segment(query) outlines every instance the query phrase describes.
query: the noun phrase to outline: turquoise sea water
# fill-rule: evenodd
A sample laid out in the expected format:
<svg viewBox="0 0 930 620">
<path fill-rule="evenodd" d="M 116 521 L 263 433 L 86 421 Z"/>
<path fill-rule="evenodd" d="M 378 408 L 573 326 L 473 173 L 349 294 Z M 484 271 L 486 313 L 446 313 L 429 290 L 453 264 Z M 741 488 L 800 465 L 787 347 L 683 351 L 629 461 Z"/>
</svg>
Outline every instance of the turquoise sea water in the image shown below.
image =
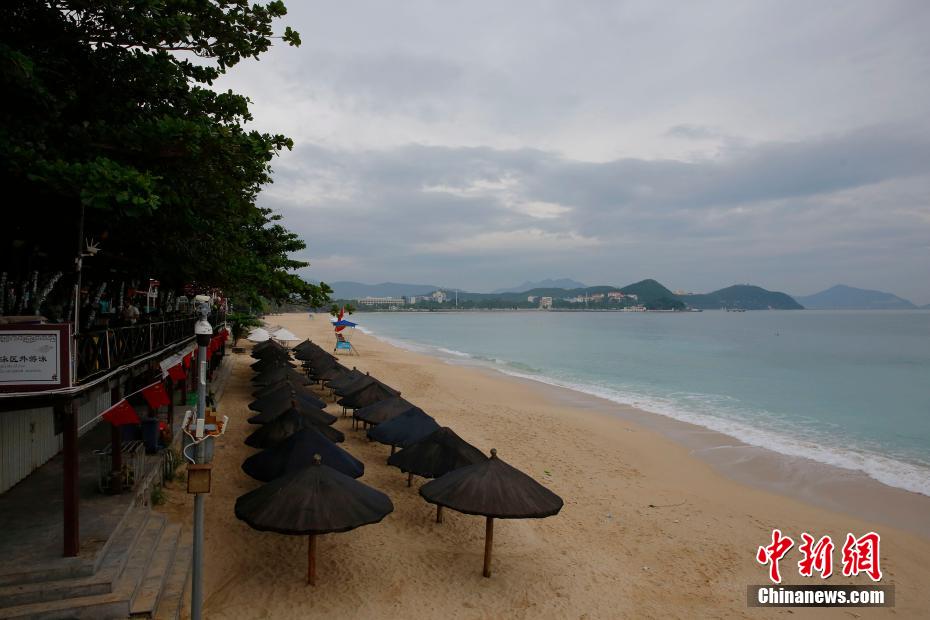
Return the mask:
<svg viewBox="0 0 930 620">
<path fill-rule="evenodd" d="M 733 313 L 710 311 L 701 313 L 592 313 L 520 312 L 426 313 L 366 313 L 353 315 L 365 331 L 405 347 L 436 354 L 452 362 L 490 365 L 504 372 L 570 388 L 720 431 L 746 442 L 784 453 L 861 471 L 886 484 L 930 495 L 930 311 L 774 311 Z"/>
</svg>

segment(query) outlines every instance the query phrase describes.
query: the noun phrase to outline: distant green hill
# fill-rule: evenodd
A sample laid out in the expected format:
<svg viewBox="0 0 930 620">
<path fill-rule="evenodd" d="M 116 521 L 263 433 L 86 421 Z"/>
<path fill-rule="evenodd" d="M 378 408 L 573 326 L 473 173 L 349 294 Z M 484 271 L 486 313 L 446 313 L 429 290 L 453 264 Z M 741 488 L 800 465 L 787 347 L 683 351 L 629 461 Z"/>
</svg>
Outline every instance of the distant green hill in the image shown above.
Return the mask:
<svg viewBox="0 0 930 620">
<path fill-rule="evenodd" d="M 710 293 L 676 297 L 691 307 L 698 309 L 711 309 L 734 308 L 749 310 L 778 309 L 804 309 L 801 305 L 786 293 L 769 291 L 760 287 L 751 285 L 734 285 Z"/>
<path fill-rule="evenodd" d="M 674 293 L 654 279 L 647 279 L 625 286 L 619 290 L 626 295 L 636 295 L 640 304 L 644 305 L 650 309 L 668 309 L 681 310 L 685 309 L 685 305 Z"/>
</svg>

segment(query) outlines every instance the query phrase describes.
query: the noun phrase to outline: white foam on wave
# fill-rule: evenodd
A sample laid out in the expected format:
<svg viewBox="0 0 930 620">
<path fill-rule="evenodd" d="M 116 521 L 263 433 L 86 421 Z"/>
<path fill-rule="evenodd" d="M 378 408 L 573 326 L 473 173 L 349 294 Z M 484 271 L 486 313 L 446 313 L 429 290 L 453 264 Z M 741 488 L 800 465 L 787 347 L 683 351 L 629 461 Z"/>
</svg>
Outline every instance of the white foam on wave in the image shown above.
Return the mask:
<svg viewBox="0 0 930 620">
<path fill-rule="evenodd" d="M 743 421 L 721 416 L 715 413 L 726 401 L 734 401 L 731 397 L 700 394 L 681 394 L 689 401 L 687 406 L 680 400 L 644 394 L 581 381 L 561 379 L 547 375 L 528 366 L 494 357 L 475 355 L 452 349 L 386 337 L 367 329 L 365 333 L 396 347 L 413 352 L 431 354 L 448 363 L 456 364 L 469 363 L 491 368 L 504 374 L 582 393 L 716 431 L 748 444 L 789 456 L 809 459 L 825 464 L 863 473 L 886 485 L 930 496 L 930 467 L 907 462 L 871 451 L 835 447 L 763 428 Z"/>
</svg>

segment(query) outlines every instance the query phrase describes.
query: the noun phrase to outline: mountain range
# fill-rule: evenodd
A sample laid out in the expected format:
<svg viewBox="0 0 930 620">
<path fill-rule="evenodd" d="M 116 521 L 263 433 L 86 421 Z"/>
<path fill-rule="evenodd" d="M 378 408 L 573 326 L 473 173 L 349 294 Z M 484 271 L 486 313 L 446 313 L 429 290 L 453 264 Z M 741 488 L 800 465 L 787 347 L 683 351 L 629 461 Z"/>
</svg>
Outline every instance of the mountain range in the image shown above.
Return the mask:
<svg viewBox="0 0 930 620">
<path fill-rule="evenodd" d="M 546 288 L 574 289 L 579 288 L 586 288 L 585 284 L 569 278 L 560 278 L 558 279 L 546 279 L 539 281 L 526 281 L 520 285 L 515 287 L 493 290 L 491 294 L 514 293 L 526 292 L 533 289 Z"/>
<path fill-rule="evenodd" d="M 918 307 L 908 300 L 886 292 L 852 287 L 840 284 L 815 294 L 807 296 L 794 296 L 797 301 L 809 309 L 914 309 Z"/>
</svg>

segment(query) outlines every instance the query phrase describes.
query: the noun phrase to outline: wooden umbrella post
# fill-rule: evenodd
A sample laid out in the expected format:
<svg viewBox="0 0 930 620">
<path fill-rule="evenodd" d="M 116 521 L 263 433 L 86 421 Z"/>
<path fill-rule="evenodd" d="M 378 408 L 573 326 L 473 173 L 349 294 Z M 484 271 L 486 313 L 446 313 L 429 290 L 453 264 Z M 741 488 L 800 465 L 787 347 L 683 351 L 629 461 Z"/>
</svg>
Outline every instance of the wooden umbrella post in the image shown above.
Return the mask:
<svg viewBox="0 0 930 620">
<path fill-rule="evenodd" d="M 410 487 L 412 486 L 413 475 L 415 475 L 411 472 L 409 472 L 408 475 L 407 482 L 407 486 Z"/>
<path fill-rule="evenodd" d="M 310 534 L 308 538 L 308 563 L 307 584 L 315 586 L 316 580 L 316 535 Z"/>
<path fill-rule="evenodd" d="M 487 578 L 491 576 L 490 566 L 491 562 L 493 541 L 493 517 L 487 517 L 486 524 L 486 537 L 485 546 L 484 565 L 483 576 Z"/>
<path fill-rule="evenodd" d="M 442 515 L 443 506 L 438 504 L 437 508 L 436 519 L 436 523 L 441 524 L 443 523 L 443 513 Z"/>
</svg>

